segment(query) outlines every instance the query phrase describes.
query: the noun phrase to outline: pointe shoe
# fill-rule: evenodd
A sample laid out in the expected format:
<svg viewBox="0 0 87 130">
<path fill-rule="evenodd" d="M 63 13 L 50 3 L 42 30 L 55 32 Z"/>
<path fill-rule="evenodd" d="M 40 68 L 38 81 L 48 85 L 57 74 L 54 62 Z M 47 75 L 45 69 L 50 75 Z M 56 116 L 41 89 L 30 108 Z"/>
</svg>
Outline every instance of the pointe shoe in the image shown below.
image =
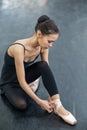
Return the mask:
<svg viewBox="0 0 87 130">
<path fill-rule="evenodd" d="M 52 100 L 52 104 L 53 102 L 55 106 L 54 109 L 54 113 L 58 115 L 60 117 L 67 123 L 71 125 L 75 125 L 77 122 L 76 118 L 71 114 L 72 113 L 68 111 L 68 114 L 64 115 L 65 114 L 61 114 L 60 115 L 59 110 L 62 104 L 61 103 L 60 99 L 54 99 L 56 100 Z"/>
<path fill-rule="evenodd" d="M 33 92 L 36 92 L 37 91 L 39 86 L 39 82 L 40 78 L 37 79 L 31 83 L 29 83 L 29 87 L 31 88 Z"/>
</svg>

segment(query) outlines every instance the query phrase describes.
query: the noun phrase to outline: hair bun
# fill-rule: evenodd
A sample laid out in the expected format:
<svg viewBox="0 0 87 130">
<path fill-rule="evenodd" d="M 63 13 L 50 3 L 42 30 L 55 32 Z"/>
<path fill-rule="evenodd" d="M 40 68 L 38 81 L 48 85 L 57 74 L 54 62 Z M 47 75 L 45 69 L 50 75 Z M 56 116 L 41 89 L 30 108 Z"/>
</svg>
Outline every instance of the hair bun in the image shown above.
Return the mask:
<svg viewBox="0 0 87 130">
<path fill-rule="evenodd" d="M 40 16 L 37 23 L 39 24 L 46 21 L 50 19 L 47 15 L 43 15 L 41 16 Z"/>
</svg>

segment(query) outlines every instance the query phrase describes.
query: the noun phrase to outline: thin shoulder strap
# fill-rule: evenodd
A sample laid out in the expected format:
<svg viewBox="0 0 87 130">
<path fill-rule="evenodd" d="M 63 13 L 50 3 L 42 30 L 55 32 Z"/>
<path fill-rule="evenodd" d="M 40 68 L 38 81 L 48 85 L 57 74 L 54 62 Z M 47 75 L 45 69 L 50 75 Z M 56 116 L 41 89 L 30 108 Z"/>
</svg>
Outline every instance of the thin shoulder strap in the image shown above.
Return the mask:
<svg viewBox="0 0 87 130">
<path fill-rule="evenodd" d="M 18 44 L 24 47 L 24 52 L 25 50 L 28 51 L 30 50 L 26 49 L 24 45 L 20 43 L 15 43 L 13 44 Z"/>
</svg>

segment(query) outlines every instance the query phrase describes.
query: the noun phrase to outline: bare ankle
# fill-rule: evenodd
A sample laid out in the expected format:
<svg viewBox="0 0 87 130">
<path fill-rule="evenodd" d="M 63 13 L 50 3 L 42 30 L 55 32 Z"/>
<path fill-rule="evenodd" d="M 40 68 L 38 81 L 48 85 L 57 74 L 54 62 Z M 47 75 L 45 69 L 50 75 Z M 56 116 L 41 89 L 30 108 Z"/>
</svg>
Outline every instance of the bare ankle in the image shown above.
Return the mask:
<svg viewBox="0 0 87 130">
<path fill-rule="evenodd" d="M 60 95 L 58 94 L 56 94 L 51 97 L 52 100 L 59 99 L 60 99 Z"/>
</svg>

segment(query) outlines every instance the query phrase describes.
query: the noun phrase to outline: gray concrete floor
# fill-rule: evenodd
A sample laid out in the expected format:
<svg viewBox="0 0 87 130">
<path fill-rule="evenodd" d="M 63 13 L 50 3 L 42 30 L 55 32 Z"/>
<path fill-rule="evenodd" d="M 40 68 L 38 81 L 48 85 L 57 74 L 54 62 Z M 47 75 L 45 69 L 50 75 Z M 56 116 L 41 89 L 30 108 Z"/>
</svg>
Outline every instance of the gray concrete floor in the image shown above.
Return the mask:
<svg viewBox="0 0 87 130">
<path fill-rule="evenodd" d="M 41 15 L 46 14 L 48 15 L 55 20 L 58 25 L 60 29 L 61 34 L 59 40 L 55 42 L 55 44 L 50 50 L 49 58 L 50 64 L 51 67 L 55 77 L 60 92 L 61 98 L 63 105 L 75 115 L 78 121 L 77 125 L 72 127 L 66 124 L 58 117 L 53 114 L 49 114 L 43 111 L 36 103 L 32 102 L 32 103 L 28 111 L 24 112 L 20 112 L 13 109 L 7 101 L 8 100 L 0 98 L 0 130 L 20 130 L 18 129 L 25 130 L 37 130 L 35 129 L 42 130 L 87 130 L 87 74 L 87 20 L 87 0 L 22 0 L 24 1 L 18 0 L 0 0 L 0 65 L 0 73 L 2 67 L 3 61 L 3 57 L 6 49 L 9 44 L 13 43 L 16 39 L 26 38 L 30 36 L 34 33 L 34 29 L 37 18 Z M 47 93 L 43 86 L 42 82 L 41 81 L 40 87 L 37 93 L 41 98 L 46 99 L 47 97 Z"/>
</svg>

